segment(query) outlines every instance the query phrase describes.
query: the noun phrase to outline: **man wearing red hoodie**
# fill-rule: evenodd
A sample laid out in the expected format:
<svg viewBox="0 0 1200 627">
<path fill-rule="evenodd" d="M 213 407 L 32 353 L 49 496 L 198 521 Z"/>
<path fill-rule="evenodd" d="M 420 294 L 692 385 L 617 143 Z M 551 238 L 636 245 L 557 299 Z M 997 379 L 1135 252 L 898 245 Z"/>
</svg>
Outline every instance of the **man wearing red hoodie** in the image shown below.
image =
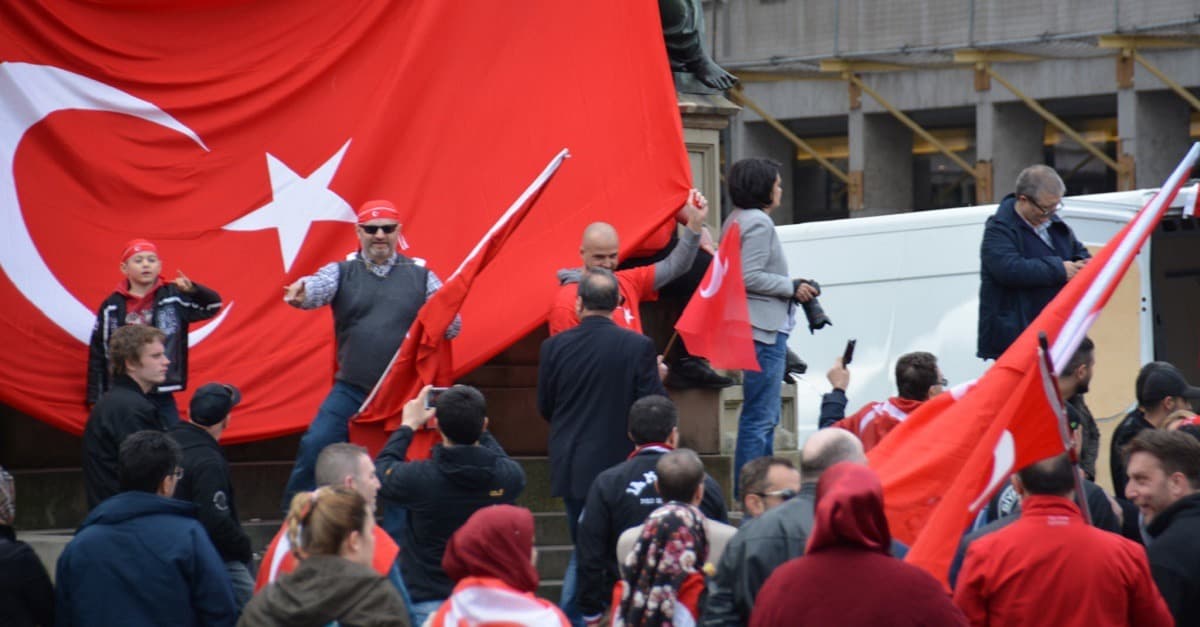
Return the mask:
<svg viewBox="0 0 1200 627">
<path fill-rule="evenodd" d="M 849 382 L 849 373 L 839 359 L 827 375 L 833 387 L 831 392 L 823 396 L 819 422 L 821 429 L 832 426 L 847 430 L 859 437 L 866 452 L 875 446 L 894 428 L 927 400 L 941 393 L 947 383 L 939 367 L 935 356 L 927 352 L 913 352 L 902 355 L 896 363 L 895 378 L 899 394 L 884 401 L 868 403 L 852 416 L 843 418 L 847 402 L 845 390 Z"/>
<path fill-rule="evenodd" d="M 1171 626 L 1175 623 L 1153 580 L 1146 552 L 1140 545 L 1117 534 L 1088 526 L 1073 499 L 1077 472 L 1065 453 L 1030 465 L 1013 476 L 1013 485 L 1023 497 L 1021 518 L 1005 528 L 976 540 L 968 549 L 953 598 L 973 625 L 1044 625 L 1094 627 L 1109 625 Z"/>
</svg>

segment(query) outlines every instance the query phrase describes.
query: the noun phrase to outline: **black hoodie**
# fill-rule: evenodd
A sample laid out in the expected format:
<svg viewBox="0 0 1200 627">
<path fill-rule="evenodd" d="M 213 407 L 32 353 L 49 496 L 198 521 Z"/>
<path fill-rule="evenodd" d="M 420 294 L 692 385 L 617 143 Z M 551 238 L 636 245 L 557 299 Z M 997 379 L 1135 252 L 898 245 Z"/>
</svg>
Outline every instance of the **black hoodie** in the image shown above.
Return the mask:
<svg viewBox="0 0 1200 627">
<path fill-rule="evenodd" d="M 1200 625 L 1200 540 L 1200 493 L 1194 493 L 1180 499 L 1154 517 L 1147 526 L 1147 532 L 1154 538 L 1146 550 L 1154 578 L 1159 589 L 1178 625 Z"/>
<path fill-rule="evenodd" d="M 443 552 L 450 537 L 476 511 L 486 506 L 513 503 L 526 485 L 524 469 L 507 455 L 490 433 L 484 432 L 476 446 L 434 446 L 430 460 L 411 462 L 403 461 L 414 433 L 410 427 L 402 427 L 392 435 L 375 462 L 381 483 L 380 496 L 385 502 L 397 504 L 407 509 L 407 522 L 401 542 L 401 567 L 403 578 L 414 602 L 449 598 L 454 585 L 442 569 Z"/>
</svg>

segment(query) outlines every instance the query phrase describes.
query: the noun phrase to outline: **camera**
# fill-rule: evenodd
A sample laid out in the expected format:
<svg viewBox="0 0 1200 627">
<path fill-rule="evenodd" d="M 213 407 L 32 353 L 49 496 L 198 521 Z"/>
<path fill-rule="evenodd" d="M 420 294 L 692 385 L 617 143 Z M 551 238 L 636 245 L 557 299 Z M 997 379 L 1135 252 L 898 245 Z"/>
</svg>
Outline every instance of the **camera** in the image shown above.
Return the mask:
<svg viewBox="0 0 1200 627">
<path fill-rule="evenodd" d="M 436 402 L 440 395 L 448 389 L 447 387 L 431 387 L 426 397 L 424 408 L 427 410 L 431 410 L 436 409 Z"/>
<path fill-rule="evenodd" d="M 810 334 L 826 326 L 831 326 L 832 322 L 821 306 L 817 297 L 815 296 L 807 302 L 800 304 L 805 314 L 808 324 L 810 330 Z M 795 279 L 793 282 L 793 291 L 799 288 L 800 285 L 807 284 L 814 288 L 819 296 L 821 291 L 819 284 L 815 281 L 807 279 Z"/>
</svg>

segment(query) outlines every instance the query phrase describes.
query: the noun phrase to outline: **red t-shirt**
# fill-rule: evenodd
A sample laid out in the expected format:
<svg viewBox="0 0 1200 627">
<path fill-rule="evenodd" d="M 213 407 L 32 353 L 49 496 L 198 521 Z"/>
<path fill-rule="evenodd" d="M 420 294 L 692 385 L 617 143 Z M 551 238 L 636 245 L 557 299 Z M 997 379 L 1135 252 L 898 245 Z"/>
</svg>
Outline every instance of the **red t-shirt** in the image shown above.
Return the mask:
<svg viewBox="0 0 1200 627">
<path fill-rule="evenodd" d="M 262 559 L 255 585 L 255 593 L 275 581 L 279 576 L 292 572 L 296 567 L 298 562 L 293 552 L 286 531 L 286 522 L 273 539 Z M 399 553 L 399 548 L 382 527 L 377 526 L 373 528 L 375 542 L 372 568 L 383 577 L 388 576 Z"/>
<path fill-rule="evenodd" d="M 639 315 L 639 306 L 642 301 L 653 302 L 659 295 L 654 289 L 654 265 L 648 265 L 615 272 L 622 301 L 614 311 L 612 320 L 619 326 L 642 334 L 642 327 Z M 575 309 L 578 289 L 578 283 L 568 283 L 560 287 L 548 318 L 550 335 L 554 335 L 578 325 L 579 319 Z"/>
</svg>

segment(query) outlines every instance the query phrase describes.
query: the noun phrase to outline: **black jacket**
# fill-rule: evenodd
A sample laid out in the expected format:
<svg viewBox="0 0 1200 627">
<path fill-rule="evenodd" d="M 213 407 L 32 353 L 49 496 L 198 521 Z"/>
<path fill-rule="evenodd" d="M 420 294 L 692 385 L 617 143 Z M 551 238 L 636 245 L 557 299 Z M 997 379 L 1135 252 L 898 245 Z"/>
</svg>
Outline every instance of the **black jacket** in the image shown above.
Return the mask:
<svg viewBox="0 0 1200 627">
<path fill-rule="evenodd" d="M 980 263 L 980 289 L 977 356 L 984 359 L 994 359 L 1001 355 L 1036 317 L 1067 281 L 1066 271 L 1062 262 L 1089 258 L 1090 254 L 1064 221 L 1056 214 L 1050 218 L 1049 235 L 1054 247 L 1048 247 L 1016 211 L 1016 196 L 1011 194 L 1002 200 L 995 214 L 987 219 L 981 244 Z"/>
<path fill-rule="evenodd" d="M 154 404 L 130 377 L 122 375 L 115 378 L 111 389 L 101 397 L 90 413 L 82 438 L 83 450 L 82 470 L 89 510 L 119 491 L 117 468 L 119 447 L 125 438 L 140 430 L 166 430 Z"/>
<path fill-rule="evenodd" d="M 1135 409 L 1130 411 L 1114 431 L 1110 445 L 1110 467 L 1115 495 L 1123 500 L 1125 496 L 1125 489 L 1128 479 L 1126 472 L 1126 462 L 1123 449 L 1137 434 L 1146 429 L 1154 429 L 1153 425 L 1146 420 L 1142 409 Z"/>
<path fill-rule="evenodd" d="M 1153 576 L 1159 589 L 1178 625 L 1200 625 L 1200 539 L 1200 493 L 1194 493 L 1179 500 L 1153 518 L 1147 527 L 1147 531 L 1153 539 L 1147 550 Z"/>
<path fill-rule="evenodd" d="M 37 625 L 48 627 L 54 625 L 54 592 L 49 576 L 40 559 L 27 543 L 17 541 L 12 527 L 0 524 L 0 624 L 9 627 L 21 627 Z"/>
<path fill-rule="evenodd" d="M 537 393 L 539 412 L 550 423 L 549 450 L 552 496 L 585 499 L 593 479 L 603 471 L 623 461 L 634 448 L 627 434 L 627 413 L 635 400 L 651 394 L 667 395 L 658 375 L 654 344 L 648 337 L 619 327 L 609 319 L 601 316 L 587 316 L 578 325 L 547 339 L 541 346 Z"/>
<path fill-rule="evenodd" d="M 618 575 L 615 553 L 618 539 L 624 530 L 643 524 L 648 515 L 664 503 L 654 487 L 656 463 L 667 449 L 659 447 L 648 447 L 639 451 L 629 459 L 601 473 L 592 483 L 578 528 L 576 544 L 579 578 L 579 610 L 586 616 L 600 614 L 611 599 L 611 591 Z M 711 476 L 705 475 L 704 496 L 699 508 L 707 518 L 725 523 L 728 517 L 726 506 L 719 486 Z"/>
<path fill-rule="evenodd" d="M 727 545 L 718 565 L 716 576 L 710 579 L 701 624 L 712 627 L 748 624 L 757 593 L 774 570 L 787 561 L 803 554 L 809 534 L 812 530 L 816 488 L 816 482 L 805 482 L 796 497 L 758 517 L 745 522 Z"/>
<path fill-rule="evenodd" d="M 449 598 L 454 585 L 441 567 L 446 544 L 450 537 L 476 511 L 486 506 L 513 503 L 525 487 L 524 469 L 509 457 L 490 433 L 484 431 L 477 446 L 435 446 L 430 460 L 405 462 L 404 458 L 413 436 L 412 428 L 401 427 L 390 438 L 376 460 L 377 472 L 381 482 L 379 497 L 404 507 L 408 515 L 401 543 L 401 571 L 413 601 L 424 601 Z"/>
<path fill-rule="evenodd" d="M 171 435 L 180 446 L 183 453 L 182 467 L 184 471 L 182 479 L 177 483 L 174 498 L 192 502 L 197 508 L 197 518 L 202 524 L 223 560 L 250 563 L 252 556 L 251 541 L 241 526 L 228 464 L 222 450 L 215 439 L 199 426 L 186 422 L 180 422 L 171 429 Z"/>
<path fill-rule="evenodd" d="M 211 318 L 219 312 L 222 302 L 216 291 L 195 283 L 195 292 L 185 293 L 169 282 L 159 287 L 154 294 L 153 325 L 165 334 L 164 349 L 170 362 L 165 382 L 157 387 L 156 392 L 170 392 L 185 389 L 187 384 L 188 328 L 189 323 Z M 126 324 L 126 297 L 119 292 L 114 292 L 98 308 L 89 348 L 87 387 L 87 401 L 94 404 L 111 385 L 108 367 L 108 340 L 117 328 Z"/>
</svg>

